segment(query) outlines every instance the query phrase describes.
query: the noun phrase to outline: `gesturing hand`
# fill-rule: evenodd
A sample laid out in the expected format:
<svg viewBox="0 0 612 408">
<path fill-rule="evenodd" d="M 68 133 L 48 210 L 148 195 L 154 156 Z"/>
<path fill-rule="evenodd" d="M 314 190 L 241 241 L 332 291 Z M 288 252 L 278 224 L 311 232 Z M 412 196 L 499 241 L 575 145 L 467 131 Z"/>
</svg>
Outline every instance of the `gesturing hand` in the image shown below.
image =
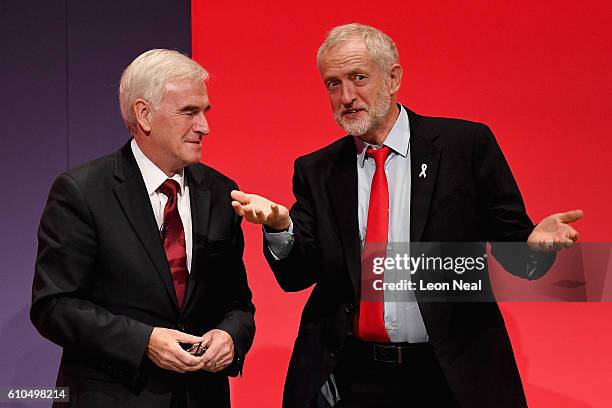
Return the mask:
<svg viewBox="0 0 612 408">
<path fill-rule="evenodd" d="M 532 250 L 547 251 L 556 251 L 561 249 L 570 247 L 574 242 L 578 240 L 579 236 L 578 232 L 573 228 L 569 224 L 582 218 L 583 214 L 582 210 L 575 210 L 566 212 L 553 214 L 541 220 L 530 235 L 527 242 L 529 246 Z"/>
<path fill-rule="evenodd" d="M 287 208 L 264 197 L 253 194 L 248 194 L 234 189 L 231 193 L 232 200 L 232 206 L 237 214 L 244 217 L 249 222 L 257 224 L 263 224 L 274 230 L 285 230 L 289 228 L 290 224 L 289 212 Z"/>
<path fill-rule="evenodd" d="M 182 373 L 189 371 L 195 371 L 200 370 L 203 366 L 203 358 L 193 356 L 186 351 L 180 346 L 179 342 L 190 344 L 198 343 L 204 341 L 204 337 L 193 336 L 179 331 L 160 327 L 155 327 L 151 334 L 147 348 L 147 355 L 151 361 L 161 368 Z"/>
</svg>

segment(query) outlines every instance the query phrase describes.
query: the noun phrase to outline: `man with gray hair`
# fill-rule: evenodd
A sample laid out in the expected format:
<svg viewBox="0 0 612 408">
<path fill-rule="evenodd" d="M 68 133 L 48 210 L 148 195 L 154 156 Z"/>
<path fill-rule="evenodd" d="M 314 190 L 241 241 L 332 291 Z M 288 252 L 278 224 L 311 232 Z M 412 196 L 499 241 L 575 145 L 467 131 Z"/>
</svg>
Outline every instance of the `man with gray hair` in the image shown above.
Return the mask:
<svg viewBox="0 0 612 408">
<path fill-rule="evenodd" d="M 61 174 L 53 183 L 37 234 L 39 241 L 30 313 L 32 322 L 42 335 L 64 348 L 56 385 L 69 387 L 69 407 L 230 407 L 228 377 L 241 373 L 245 355 L 251 346 L 255 332 L 254 311 L 242 256 L 244 245 L 240 218 L 232 209 L 228 196 L 237 184 L 215 170 L 200 163 L 202 138 L 210 132 L 206 116 L 211 106 L 205 84 L 208 74 L 199 64 L 177 51 L 157 49 L 140 54 L 123 72 L 119 89 L 121 114 L 132 138 L 118 151 Z"/>
<path fill-rule="evenodd" d="M 296 160 L 292 187 L 297 201 L 290 210 L 261 196 L 232 191 L 234 210 L 249 221 L 264 225 L 264 253 L 282 289 L 296 292 L 315 285 L 303 313 L 286 380 L 283 406 L 287 408 L 328 407 L 522 407 L 527 405 L 503 319 L 496 302 L 430 303 L 417 296 L 415 301 L 390 301 L 373 296 L 368 274 L 360 262 L 366 245 L 387 247 L 391 243 L 446 242 L 478 243 L 478 251 L 484 251 L 486 242 L 527 241 L 533 250 L 557 249 L 578 240 L 578 233 L 567 224 L 583 216 L 580 210 L 548 216 L 535 227 L 527 216 L 521 195 L 501 151 L 488 127 L 479 123 L 418 115 L 396 101 L 403 75 L 395 43 L 381 31 L 358 23 L 333 28 L 318 51 L 317 62 L 337 122 L 349 135 L 321 149 Z M 553 255 L 540 254 L 519 259 L 518 275 L 532 279 L 547 271 Z M 490 288 L 486 272 L 483 285 Z M 500 255 L 492 245 L 494 255 Z"/>
</svg>

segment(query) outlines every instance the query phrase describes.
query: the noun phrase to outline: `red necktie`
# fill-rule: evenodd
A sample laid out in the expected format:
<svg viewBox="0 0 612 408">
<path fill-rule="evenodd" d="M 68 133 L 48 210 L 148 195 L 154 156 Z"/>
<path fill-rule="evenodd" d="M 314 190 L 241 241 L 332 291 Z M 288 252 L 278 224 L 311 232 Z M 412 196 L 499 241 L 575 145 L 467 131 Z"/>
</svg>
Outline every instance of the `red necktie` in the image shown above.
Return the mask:
<svg viewBox="0 0 612 408">
<path fill-rule="evenodd" d="M 371 260 L 374 256 L 385 257 L 388 237 L 389 211 L 389 195 L 387 179 L 384 167 L 387 158 L 391 151 L 388 147 L 384 146 L 379 149 L 368 148 L 366 154 L 374 159 L 376 168 L 371 185 L 364 252 L 362 254 L 362 265 L 372 265 Z M 365 268 L 361 275 L 361 285 L 360 304 L 357 321 L 356 337 L 364 341 L 379 342 L 390 342 L 384 323 L 384 292 L 373 290 L 372 284 L 376 278 L 384 281 L 384 274 L 374 275 L 371 268 Z"/>
<path fill-rule="evenodd" d="M 180 187 L 177 181 L 168 178 L 159 188 L 159 191 L 168 197 L 164 210 L 163 222 L 161 230 L 163 243 L 172 276 L 173 283 L 179 308 L 183 306 L 188 273 L 186 265 L 187 258 L 186 253 L 186 245 L 183 225 L 178 211 L 177 192 Z"/>
</svg>

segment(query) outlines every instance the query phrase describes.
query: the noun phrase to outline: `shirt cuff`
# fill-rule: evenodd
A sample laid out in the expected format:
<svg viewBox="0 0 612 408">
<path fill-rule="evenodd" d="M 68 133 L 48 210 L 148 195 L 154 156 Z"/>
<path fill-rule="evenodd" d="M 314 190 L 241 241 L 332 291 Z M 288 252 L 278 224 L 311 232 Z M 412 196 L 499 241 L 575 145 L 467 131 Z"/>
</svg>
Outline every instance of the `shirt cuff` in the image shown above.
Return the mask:
<svg viewBox="0 0 612 408">
<path fill-rule="evenodd" d="M 268 232 L 265 227 L 263 227 L 264 237 L 268 244 L 268 248 L 276 261 L 281 260 L 287 257 L 292 248 L 293 242 L 294 241 L 293 226 L 292 220 L 290 218 L 290 224 L 288 231 L 278 232 Z"/>
</svg>

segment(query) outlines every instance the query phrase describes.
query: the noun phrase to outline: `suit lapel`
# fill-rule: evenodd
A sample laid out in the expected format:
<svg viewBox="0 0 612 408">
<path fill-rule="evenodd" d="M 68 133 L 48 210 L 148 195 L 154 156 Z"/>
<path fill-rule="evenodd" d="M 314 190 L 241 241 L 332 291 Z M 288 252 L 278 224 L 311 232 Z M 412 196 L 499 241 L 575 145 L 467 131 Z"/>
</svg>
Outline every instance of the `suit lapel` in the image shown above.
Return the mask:
<svg viewBox="0 0 612 408">
<path fill-rule="evenodd" d="M 420 242 L 422 238 L 435 185 L 437 174 L 441 149 L 432 143 L 437 137 L 438 133 L 427 133 L 426 129 L 421 125 L 420 117 L 407 109 L 409 116 L 411 133 L 410 140 L 411 174 L 410 230 L 410 242 Z"/>
<path fill-rule="evenodd" d="M 194 166 L 190 166 L 185 169 L 187 180 L 189 184 L 191 214 L 192 220 L 192 257 L 190 273 L 183 310 L 187 310 L 188 304 L 200 279 L 194 279 L 197 273 L 196 269 L 199 261 L 199 257 L 203 252 L 206 246 L 210 216 L 211 196 L 211 191 L 204 186 L 204 179 L 200 171 Z"/>
<path fill-rule="evenodd" d="M 177 301 L 170 271 L 161 239 L 142 176 L 131 151 L 129 141 L 120 151 L 115 162 L 115 176 L 120 182 L 113 190 L 125 214 L 155 267 L 156 271 L 160 278 L 172 303 L 178 313 Z"/>
<path fill-rule="evenodd" d="M 335 159 L 331 177 L 328 184 L 330 200 L 338 227 L 354 292 L 358 295 L 360 284 L 360 249 L 357 204 L 358 200 L 357 185 L 356 152 L 356 148 L 352 137 L 346 137 L 337 158 Z"/>
</svg>

